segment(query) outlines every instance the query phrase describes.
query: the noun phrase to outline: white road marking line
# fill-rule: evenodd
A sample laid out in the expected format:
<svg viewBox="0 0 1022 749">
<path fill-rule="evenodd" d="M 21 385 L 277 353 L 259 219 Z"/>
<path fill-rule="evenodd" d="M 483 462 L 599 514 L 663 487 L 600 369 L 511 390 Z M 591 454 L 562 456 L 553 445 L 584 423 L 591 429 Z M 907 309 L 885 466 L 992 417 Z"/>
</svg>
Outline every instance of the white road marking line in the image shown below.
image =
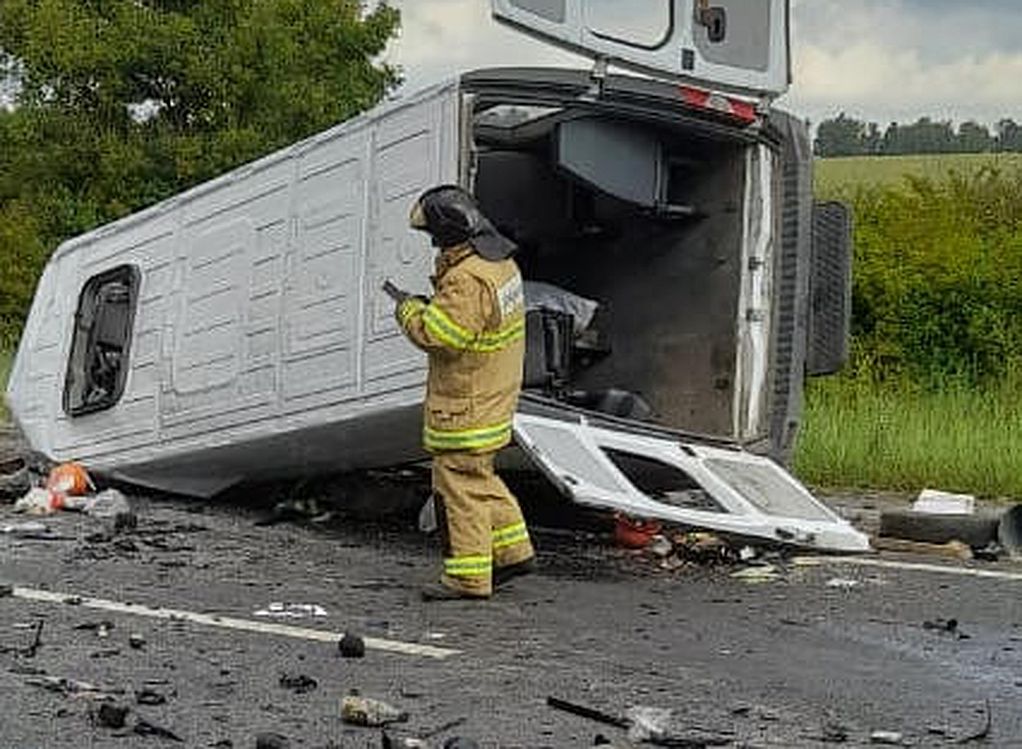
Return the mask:
<svg viewBox="0 0 1022 749">
<path fill-rule="evenodd" d="M 44 603 L 66 604 L 72 599 L 78 606 L 122 614 L 166 620 L 180 620 L 200 625 L 247 632 L 273 635 L 320 642 L 337 643 L 344 634 L 327 631 L 281 624 L 204 614 L 182 610 L 159 608 L 62 593 L 14 586 L 13 597 Z M 459 654 L 457 650 L 384 639 L 365 637 L 364 642 L 367 649 L 399 654 L 443 659 Z"/>
<path fill-rule="evenodd" d="M 850 557 L 798 557 L 793 560 L 795 565 L 804 567 L 834 565 L 856 566 L 938 573 L 957 576 L 1004 580 L 1022 582 L 1022 573 L 1017 573 L 998 570 L 987 570 L 965 567 L 954 567 L 945 565 L 905 562 L 890 560 Z"/>
</svg>

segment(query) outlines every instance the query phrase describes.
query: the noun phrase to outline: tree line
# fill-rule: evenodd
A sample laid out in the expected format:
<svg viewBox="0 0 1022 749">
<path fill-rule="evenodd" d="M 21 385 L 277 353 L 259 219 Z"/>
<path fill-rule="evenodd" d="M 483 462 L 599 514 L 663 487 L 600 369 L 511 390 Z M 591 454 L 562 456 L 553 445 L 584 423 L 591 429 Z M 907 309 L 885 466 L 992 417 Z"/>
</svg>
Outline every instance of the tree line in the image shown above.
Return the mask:
<svg viewBox="0 0 1022 749">
<path fill-rule="evenodd" d="M 0 348 L 16 339 L 39 273 L 59 242 L 120 217 L 346 119 L 373 106 L 399 84 L 399 71 L 379 59 L 399 28 L 399 11 L 385 2 L 371 6 L 363 0 L 39 0 L 0 0 L 0 241 Z"/>
<path fill-rule="evenodd" d="M 962 123 L 956 128 L 951 121 L 936 121 L 928 117 L 922 117 L 913 124 L 892 123 L 883 131 L 876 122 L 865 122 L 842 113 L 837 117 L 822 121 L 818 127 L 814 145 L 816 155 L 822 157 L 855 156 L 905 155 L 916 154 L 1022 152 L 1022 125 L 1009 118 L 1002 119 L 992 130 L 985 125 L 972 121 Z"/>
</svg>

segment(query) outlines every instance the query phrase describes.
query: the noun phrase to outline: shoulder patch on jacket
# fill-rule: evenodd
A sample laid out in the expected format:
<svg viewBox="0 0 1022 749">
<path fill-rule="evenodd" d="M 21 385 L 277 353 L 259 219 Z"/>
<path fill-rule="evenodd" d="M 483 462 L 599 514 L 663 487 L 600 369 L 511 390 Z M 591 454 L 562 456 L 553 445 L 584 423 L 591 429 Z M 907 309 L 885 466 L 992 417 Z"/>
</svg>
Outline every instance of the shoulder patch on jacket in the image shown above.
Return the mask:
<svg viewBox="0 0 1022 749">
<path fill-rule="evenodd" d="M 522 280 L 519 273 L 514 273 L 511 277 L 500 286 L 497 291 L 498 302 L 502 318 L 507 319 L 520 309 L 524 307 L 524 292 Z"/>
</svg>

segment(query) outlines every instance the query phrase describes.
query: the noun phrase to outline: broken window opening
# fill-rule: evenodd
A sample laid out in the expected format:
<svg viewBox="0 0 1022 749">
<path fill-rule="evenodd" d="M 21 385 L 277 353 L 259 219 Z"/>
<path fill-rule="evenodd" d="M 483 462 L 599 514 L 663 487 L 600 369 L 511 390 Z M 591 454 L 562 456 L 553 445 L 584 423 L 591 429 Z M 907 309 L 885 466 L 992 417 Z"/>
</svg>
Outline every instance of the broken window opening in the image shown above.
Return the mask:
<svg viewBox="0 0 1022 749">
<path fill-rule="evenodd" d="M 679 468 L 660 461 L 624 451 L 603 447 L 603 452 L 637 489 L 651 498 L 669 505 L 695 511 L 717 513 L 729 512 L 690 476 Z"/>
<path fill-rule="evenodd" d="M 120 266 L 93 277 L 86 282 L 80 295 L 75 320 L 75 325 L 65 384 L 63 404 L 65 412 L 74 417 L 111 408 L 120 400 L 126 384 L 129 352 L 139 283 L 139 271 L 133 266 Z"/>
</svg>

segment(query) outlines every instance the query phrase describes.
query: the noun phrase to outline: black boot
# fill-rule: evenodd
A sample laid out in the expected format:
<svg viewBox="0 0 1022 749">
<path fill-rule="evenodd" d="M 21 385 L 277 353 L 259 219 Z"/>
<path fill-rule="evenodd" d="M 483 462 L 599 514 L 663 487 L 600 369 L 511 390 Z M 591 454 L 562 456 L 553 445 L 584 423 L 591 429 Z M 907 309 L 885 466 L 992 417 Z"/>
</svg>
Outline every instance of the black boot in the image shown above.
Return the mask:
<svg viewBox="0 0 1022 749">
<path fill-rule="evenodd" d="M 429 602 L 454 601 L 457 600 L 488 600 L 490 596 L 475 594 L 451 588 L 440 583 L 431 583 L 423 587 L 421 591 L 422 600 Z"/>
<path fill-rule="evenodd" d="M 534 557 L 515 564 L 495 569 L 493 573 L 493 584 L 495 588 L 500 587 L 510 582 L 515 578 L 531 574 L 535 572 L 537 567 Z"/>
</svg>

